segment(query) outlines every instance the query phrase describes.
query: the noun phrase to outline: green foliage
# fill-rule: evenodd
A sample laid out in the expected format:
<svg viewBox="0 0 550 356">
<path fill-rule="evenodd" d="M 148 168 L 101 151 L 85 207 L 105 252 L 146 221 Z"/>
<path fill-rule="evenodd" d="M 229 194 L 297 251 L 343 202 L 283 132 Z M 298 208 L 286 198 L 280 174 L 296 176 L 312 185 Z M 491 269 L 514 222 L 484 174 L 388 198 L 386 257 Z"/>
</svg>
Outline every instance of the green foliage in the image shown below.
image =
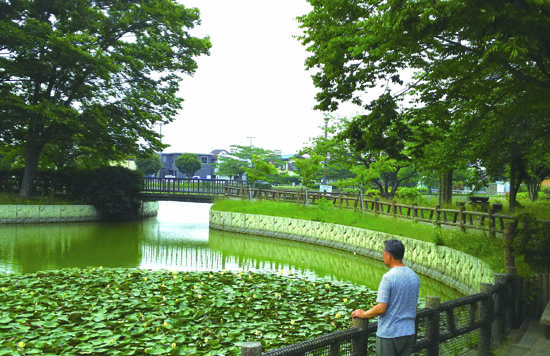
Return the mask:
<svg viewBox="0 0 550 356">
<path fill-rule="evenodd" d="M 525 261 L 532 267 L 534 271 L 545 273 L 550 272 L 550 261 L 548 258 L 548 251 L 550 251 L 550 221 L 542 222 L 532 215 L 527 213 L 520 216 L 519 226 L 512 244 L 515 253 L 523 256 Z"/>
<path fill-rule="evenodd" d="M 208 355 L 217 354 L 240 355 L 240 343 L 247 341 L 260 341 L 264 350 L 277 348 L 341 329 L 349 327 L 349 315 L 353 309 L 367 306 L 375 301 L 376 293 L 357 285 L 333 282 L 318 283 L 290 275 L 259 274 L 250 272 L 234 273 L 149 271 L 132 269 L 106 269 L 100 267 L 84 270 L 77 269 L 41 272 L 28 275 L 0 275 L 0 349 L 2 354 L 95 354 Z"/>
<path fill-rule="evenodd" d="M 154 153 L 144 157 L 139 157 L 135 159 L 136 167 L 142 174 L 147 175 L 155 175 L 159 172 L 162 167 L 161 160 L 159 154 Z"/>
<path fill-rule="evenodd" d="M 435 244 L 436 246 L 443 245 L 443 241 L 441 227 L 439 226 L 434 226 L 433 231 L 431 235 L 431 242 Z"/>
<path fill-rule="evenodd" d="M 189 9 L 173 0 L 129 0 L 125 1 L 58 1 L 54 2 L 16 1 L 0 1 L 0 18 L 2 53 L 0 64 L 0 106 L 2 110 L 2 121 L 0 125 L 0 141 L 18 152 L 18 159 L 24 162 L 25 171 L 20 193 L 30 197 L 35 174 L 40 164 L 60 168 L 78 162 L 88 167 L 138 154 L 142 146 L 152 150 L 160 150 L 164 147 L 154 126 L 172 121 L 182 102 L 177 96 L 182 74 L 192 74 L 197 67 L 194 57 L 209 53 L 210 40 L 193 37 L 188 31 L 200 22 L 197 9 Z"/>
<path fill-rule="evenodd" d="M 265 157 L 261 157 L 254 154 L 251 158 L 251 167 L 244 168 L 247 175 L 247 179 L 250 183 L 254 183 L 259 180 L 265 180 L 269 176 L 275 175 L 278 172 L 274 165 L 266 161 L 265 162 Z"/>
<path fill-rule="evenodd" d="M 315 179 L 319 178 L 321 174 L 320 169 L 321 168 L 320 163 L 323 159 L 321 155 L 313 155 L 308 158 L 296 159 L 294 163 L 296 164 L 297 171 L 300 176 L 302 185 L 312 189 Z"/>
<path fill-rule="evenodd" d="M 291 175 L 285 172 L 284 173 L 267 176 L 266 180 L 273 183 L 274 185 L 283 186 L 289 186 L 296 185 L 300 183 L 300 177 L 296 175 Z"/>
<path fill-rule="evenodd" d="M 420 194 L 428 194 L 429 191 L 428 188 L 422 187 L 418 188 L 416 188 L 417 192 Z"/>
<path fill-rule="evenodd" d="M 417 188 L 412 188 L 402 187 L 397 191 L 396 196 L 404 201 L 409 202 L 414 202 L 420 195 L 420 193 Z"/>
<path fill-rule="evenodd" d="M 510 167 L 511 190 L 510 211 L 514 209 L 516 187 L 529 176 L 536 180 L 541 177 L 530 168 L 540 168 L 545 148 L 549 146 L 550 106 L 549 48 L 545 34 L 550 30 L 548 1 L 467 1 L 393 0 L 374 2 L 363 0 L 309 0 L 313 10 L 299 18 L 304 32 L 300 38 L 310 54 L 305 67 L 314 70 L 313 81 L 318 90 L 316 108 L 325 111 L 335 111 L 341 103 L 351 102 L 362 106 L 368 114 L 355 118 L 342 137 L 351 142 L 355 152 L 382 150 L 392 158 L 414 159 L 415 165 L 437 174 L 474 164 L 484 166 L 490 175 L 499 175 L 506 166 Z M 369 102 L 364 101 L 370 88 L 383 88 L 383 94 Z M 442 196 L 447 204 L 446 191 L 441 188 Z M 408 104 L 400 106 L 408 93 Z"/>
<path fill-rule="evenodd" d="M 142 189 L 142 173 L 121 167 L 112 166 L 110 167 L 104 167 L 93 171 L 88 185 L 84 192 L 87 201 L 88 201 L 96 207 L 104 219 L 109 220 L 115 220 L 137 218 L 141 204 L 141 200 L 139 194 Z"/>
<path fill-rule="evenodd" d="M 35 182 L 37 197 L 32 200 L 38 202 L 61 200 L 84 204 L 93 204 L 107 220 L 137 218 L 141 202 L 139 194 L 142 189 L 142 176 L 140 172 L 117 166 L 108 166 L 92 170 L 87 170 L 68 168 L 61 170 L 39 171 Z M 0 171 L 0 181 L 5 191 L 15 192 L 18 188 L 17 179 L 21 174 L 21 170 L 14 171 Z"/>
<path fill-rule="evenodd" d="M 190 153 L 183 153 L 175 160 L 175 165 L 179 171 L 183 173 L 188 177 L 194 176 L 194 173 L 200 169 L 202 165 L 200 160 L 196 154 Z"/>
<path fill-rule="evenodd" d="M 277 153 L 269 150 L 258 147 L 250 146 L 232 145 L 230 148 L 231 156 L 220 156 L 215 165 L 217 175 L 233 177 L 237 177 L 241 179 L 247 168 L 251 168 L 253 157 L 255 156 L 263 161 L 273 165 L 280 165 L 281 161 Z"/>
</svg>

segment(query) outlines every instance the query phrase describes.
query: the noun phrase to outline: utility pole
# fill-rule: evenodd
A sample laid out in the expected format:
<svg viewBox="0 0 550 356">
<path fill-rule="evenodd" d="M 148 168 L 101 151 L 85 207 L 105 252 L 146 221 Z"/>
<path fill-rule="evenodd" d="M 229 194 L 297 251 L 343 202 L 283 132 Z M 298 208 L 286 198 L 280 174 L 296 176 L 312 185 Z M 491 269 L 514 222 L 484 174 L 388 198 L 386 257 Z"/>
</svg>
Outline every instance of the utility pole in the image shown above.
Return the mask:
<svg viewBox="0 0 550 356">
<path fill-rule="evenodd" d="M 252 139 L 256 138 L 254 137 L 248 136 L 250 137 L 246 137 L 250 140 L 250 142 L 249 146 L 252 147 Z"/>
</svg>

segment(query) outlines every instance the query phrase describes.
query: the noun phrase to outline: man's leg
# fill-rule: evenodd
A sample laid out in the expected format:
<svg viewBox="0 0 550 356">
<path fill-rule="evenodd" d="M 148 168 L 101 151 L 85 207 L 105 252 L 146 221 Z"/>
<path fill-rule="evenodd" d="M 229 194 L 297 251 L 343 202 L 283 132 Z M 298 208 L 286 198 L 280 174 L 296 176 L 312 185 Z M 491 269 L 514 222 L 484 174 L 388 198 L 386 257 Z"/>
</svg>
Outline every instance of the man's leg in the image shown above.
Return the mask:
<svg viewBox="0 0 550 356">
<path fill-rule="evenodd" d="M 376 337 L 376 356 L 397 356 L 396 350 L 394 346 L 395 346 L 393 340 L 395 339 Z"/>
<path fill-rule="evenodd" d="M 376 337 L 376 356 L 407 356 L 411 355 L 412 346 L 414 345 L 415 335 L 411 335 L 395 338 L 384 338 Z"/>
<path fill-rule="evenodd" d="M 394 343 L 396 351 L 395 355 L 402 356 L 410 356 L 412 351 L 412 346 L 414 345 L 415 339 L 415 335 L 411 335 L 409 336 L 405 336 L 394 339 Z"/>
</svg>

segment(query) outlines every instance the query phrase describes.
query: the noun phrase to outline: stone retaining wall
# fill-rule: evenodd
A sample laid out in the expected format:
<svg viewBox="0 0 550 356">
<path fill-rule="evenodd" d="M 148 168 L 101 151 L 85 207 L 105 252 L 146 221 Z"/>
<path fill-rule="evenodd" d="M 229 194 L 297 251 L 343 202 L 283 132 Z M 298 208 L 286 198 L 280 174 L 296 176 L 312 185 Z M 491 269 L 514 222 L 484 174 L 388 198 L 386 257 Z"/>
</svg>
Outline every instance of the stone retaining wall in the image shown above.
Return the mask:
<svg viewBox="0 0 550 356">
<path fill-rule="evenodd" d="M 372 258 L 382 260 L 383 241 L 394 238 L 400 239 L 404 243 L 406 250 L 404 262 L 419 273 L 441 282 L 465 294 L 472 294 L 480 291 L 480 283 L 493 283 L 494 273 L 486 263 L 474 257 L 453 249 L 422 241 L 359 228 L 327 223 L 287 218 L 210 210 L 210 227 L 214 229 L 294 240 L 322 245 L 351 252 Z"/>
<path fill-rule="evenodd" d="M 101 220 L 100 215 L 93 205 L 0 205 L 0 223 L 36 223 L 59 222 L 73 222 L 96 221 Z M 140 214 L 145 217 L 156 215 L 158 210 L 158 202 L 143 202 Z"/>
</svg>

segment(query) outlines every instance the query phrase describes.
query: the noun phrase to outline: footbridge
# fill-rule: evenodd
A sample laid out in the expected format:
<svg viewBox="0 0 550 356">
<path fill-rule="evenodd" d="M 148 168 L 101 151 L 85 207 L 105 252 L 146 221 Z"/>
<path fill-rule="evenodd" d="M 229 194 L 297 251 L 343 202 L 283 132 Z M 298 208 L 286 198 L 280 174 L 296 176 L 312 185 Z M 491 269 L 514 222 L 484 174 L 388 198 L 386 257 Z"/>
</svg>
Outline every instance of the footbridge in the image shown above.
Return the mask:
<svg viewBox="0 0 550 356">
<path fill-rule="evenodd" d="M 226 187 L 241 187 L 246 186 L 246 182 L 232 180 L 218 179 L 177 178 L 167 178 L 143 177 L 143 189 L 141 193 L 141 198 L 145 201 L 172 201 L 195 202 L 213 202 L 215 198 L 223 196 Z"/>
</svg>

